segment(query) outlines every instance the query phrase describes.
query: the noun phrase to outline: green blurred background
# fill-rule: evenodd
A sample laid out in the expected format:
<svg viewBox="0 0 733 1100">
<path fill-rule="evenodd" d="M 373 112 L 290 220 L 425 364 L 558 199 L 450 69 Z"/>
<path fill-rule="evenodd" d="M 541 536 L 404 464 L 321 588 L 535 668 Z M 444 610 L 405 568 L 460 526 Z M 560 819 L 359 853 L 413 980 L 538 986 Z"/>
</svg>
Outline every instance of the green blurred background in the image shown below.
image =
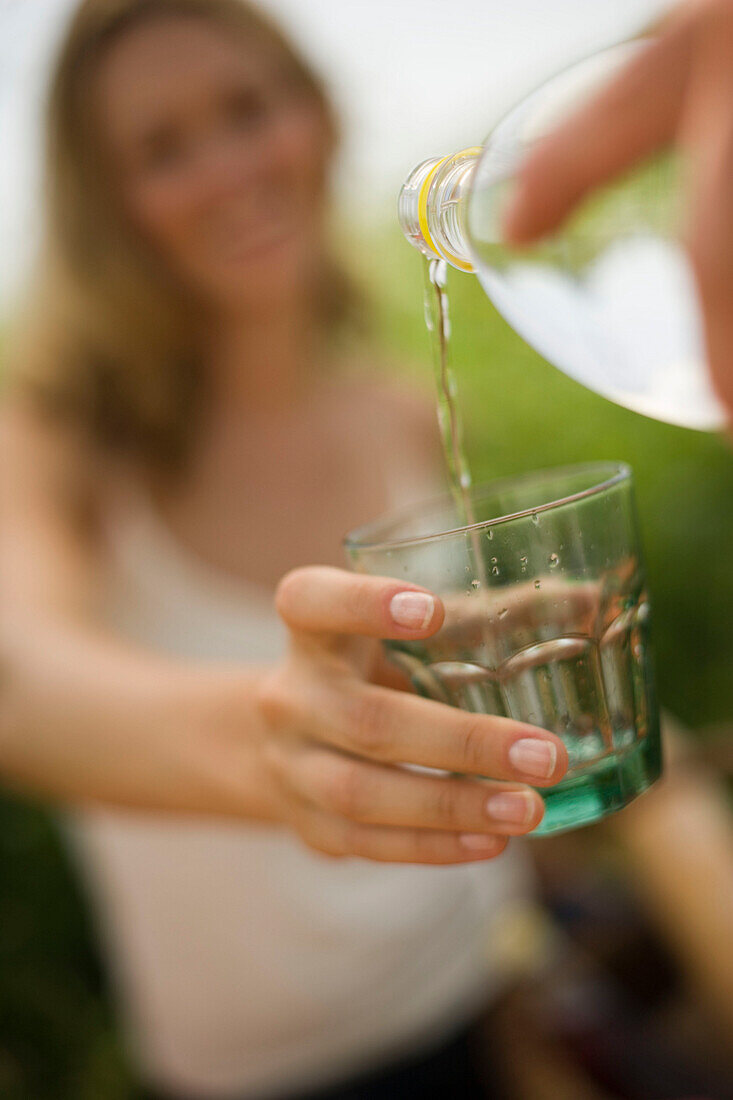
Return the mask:
<svg viewBox="0 0 733 1100">
<path fill-rule="evenodd" d="M 453 324 L 453 359 L 466 423 L 467 449 L 475 481 L 524 470 L 591 459 L 623 459 L 634 467 L 652 601 L 659 691 L 662 704 L 692 729 L 733 717 L 733 578 L 727 549 L 733 542 L 733 457 L 725 440 L 658 424 L 618 408 L 587 392 L 547 365 L 498 317 L 474 278 L 452 272 L 449 286 Z M 135 1095 L 121 1053 L 82 898 L 52 821 L 42 809 L 7 797 L 0 802 L 0 1095 L 5 1100 L 114 1100 Z M 423 320 L 421 258 L 404 243 L 397 230 L 371 230 L 356 251 L 373 303 L 376 343 L 399 368 L 425 388 L 431 384 L 430 347 Z"/>
</svg>

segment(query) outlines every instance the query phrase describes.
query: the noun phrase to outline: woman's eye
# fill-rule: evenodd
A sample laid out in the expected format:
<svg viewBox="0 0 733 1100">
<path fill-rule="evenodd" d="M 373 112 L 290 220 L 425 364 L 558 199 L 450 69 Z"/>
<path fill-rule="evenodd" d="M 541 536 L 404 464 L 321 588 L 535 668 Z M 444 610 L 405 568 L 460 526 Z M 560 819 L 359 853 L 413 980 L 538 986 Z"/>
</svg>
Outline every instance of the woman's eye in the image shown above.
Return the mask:
<svg viewBox="0 0 733 1100">
<path fill-rule="evenodd" d="M 266 122 L 270 112 L 270 106 L 265 97 L 254 91 L 243 91 L 232 94 L 225 103 L 224 110 L 226 118 L 231 124 L 244 131 L 253 131 Z"/>
</svg>

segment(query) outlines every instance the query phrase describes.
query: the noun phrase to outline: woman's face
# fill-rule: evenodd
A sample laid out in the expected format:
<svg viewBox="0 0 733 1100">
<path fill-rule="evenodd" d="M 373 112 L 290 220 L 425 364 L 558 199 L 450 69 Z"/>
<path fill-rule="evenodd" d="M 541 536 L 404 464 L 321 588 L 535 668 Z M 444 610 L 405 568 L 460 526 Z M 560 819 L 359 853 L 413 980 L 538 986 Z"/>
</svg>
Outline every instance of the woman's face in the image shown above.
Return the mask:
<svg viewBox="0 0 733 1100">
<path fill-rule="evenodd" d="M 329 137 L 326 122 L 316 100 L 289 84 L 274 49 L 259 41 L 248 41 L 201 19 L 168 16 L 129 31 L 111 48 L 99 70 L 97 90 L 101 125 L 114 186 L 118 186 L 126 214 L 184 284 L 217 309 L 266 311 L 299 296 L 310 279 L 313 257 L 321 254 L 322 212 Z"/>
</svg>

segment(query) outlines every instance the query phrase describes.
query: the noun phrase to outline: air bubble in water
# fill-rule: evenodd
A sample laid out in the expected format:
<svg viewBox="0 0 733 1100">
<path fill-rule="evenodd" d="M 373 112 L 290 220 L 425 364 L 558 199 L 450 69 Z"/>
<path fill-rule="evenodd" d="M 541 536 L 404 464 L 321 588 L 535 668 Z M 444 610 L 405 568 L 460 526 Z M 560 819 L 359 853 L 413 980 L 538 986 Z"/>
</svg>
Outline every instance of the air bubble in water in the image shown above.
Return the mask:
<svg viewBox="0 0 733 1100">
<path fill-rule="evenodd" d="M 498 560 L 497 557 L 492 557 L 491 559 L 491 563 L 496 565 Z"/>
<path fill-rule="evenodd" d="M 480 586 L 480 582 L 478 579 L 474 579 L 471 583 L 471 587 L 475 590 L 477 590 Z"/>
<path fill-rule="evenodd" d="M 550 568 L 555 568 L 559 563 L 559 557 L 557 553 L 552 553 L 549 557 L 549 564 Z"/>
<path fill-rule="evenodd" d="M 540 589 L 541 585 L 541 583 L 539 579 L 534 581 L 534 585 L 535 589 Z"/>
<path fill-rule="evenodd" d="M 493 540 L 493 531 L 490 527 L 487 531 L 487 537 L 489 540 Z"/>
<path fill-rule="evenodd" d="M 499 574 L 499 570 L 498 565 L 493 565 L 491 571 L 492 575 L 496 576 Z"/>
<path fill-rule="evenodd" d="M 527 568 L 528 562 L 528 556 L 524 555 L 520 557 L 521 571 L 525 573 Z"/>
</svg>

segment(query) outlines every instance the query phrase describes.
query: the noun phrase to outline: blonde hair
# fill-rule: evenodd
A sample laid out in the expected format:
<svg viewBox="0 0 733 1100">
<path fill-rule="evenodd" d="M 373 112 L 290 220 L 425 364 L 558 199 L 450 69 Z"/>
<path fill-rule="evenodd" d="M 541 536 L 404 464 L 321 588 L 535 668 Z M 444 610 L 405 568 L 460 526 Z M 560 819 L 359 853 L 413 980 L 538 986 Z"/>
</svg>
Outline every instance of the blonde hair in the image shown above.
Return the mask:
<svg viewBox="0 0 733 1100">
<path fill-rule="evenodd" d="M 14 377 L 41 407 L 66 418 L 105 450 L 124 451 L 160 473 L 180 470 L 190 450 L 206 385 L 192 330 L 195 306 L 117 209 L 107 183 L 99 141 L 83 103 L 89 98 L 95 67 L 111 44 L 127 30 L 157 16 L 196 16 L 273 47 L 295 84 L 320 107 L 331 146 L 335 144 L 337 127 L 331 105 L 316 75 L 276 26 L 262 12 L 244 0 L 84 0 L 75 12 L 58 59 L 50 89 L 46 122 L 45 234 L 38 274 L 20 330 Z M 348 277 L 324 254 L 323 273 L 314 304 L 325 329 L 333 329 L 351 317 L 355 300 Z"/>
</svg>

